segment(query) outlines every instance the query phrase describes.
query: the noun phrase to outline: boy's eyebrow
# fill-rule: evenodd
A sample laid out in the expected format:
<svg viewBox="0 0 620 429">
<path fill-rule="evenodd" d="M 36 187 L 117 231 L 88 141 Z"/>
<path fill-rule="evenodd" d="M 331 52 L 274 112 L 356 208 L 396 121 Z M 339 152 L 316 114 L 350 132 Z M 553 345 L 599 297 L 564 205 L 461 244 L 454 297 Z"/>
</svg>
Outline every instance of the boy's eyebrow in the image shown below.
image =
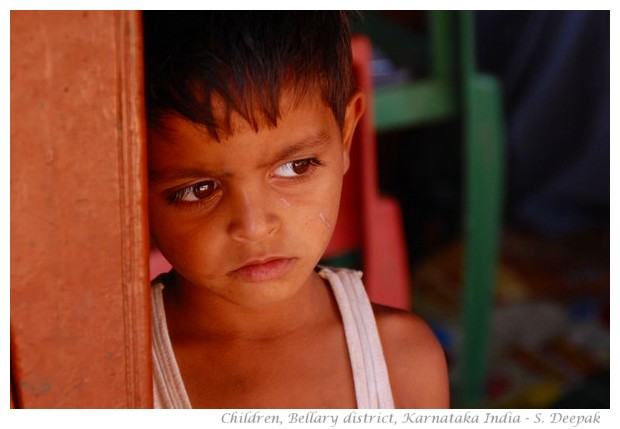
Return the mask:
<svg viewBox="0 0 620 429">
<path fill-rule="evenodd" d="M 329 134 L 325 132 L 320 132 L 316 134 L 306 137 L 287 146 L 278 151 L 272 158 L 259 166 L 261 168 L 267 167 L 275 162 L 283 160 L 289 159 L 304 151 L 319 150 L 326 146 L 329 142 Z M 149 169 L 148 174 L 148 179 L 151 184 L 173 180 L 190 179 L 208 176 L 224 178 L 234 175 L 229 172 L 223 172 L 213 173 L 202 167 L 190 167 L 177 170 L 169 171 L 153 170 Z"/>
<path fill-rule="evenodd" d="M 305 151 L 316 150 L 321 149 L 329 143 L 329 134 L 325 132 L 320 132 L 317 134 L 306 137 L 287 146 L 278 151 L 274 156 L 271 161 L 266 162 L 265 165 L 261 165 L 261 167 L 267 166 L 269 164 L 282 160 L 288 159 L 296 155 Z"/>
<path fill-rule="evenodd" d="M 156 184 L 162 182 L 191 179 L 202 177 L 210 177 L 215 175 L 210 173 L 203 168 L 195 167 L 197 168 L 186 168 L 172 171 L 148 170 L 148 180 L 150 184 Z"/>
</svg>

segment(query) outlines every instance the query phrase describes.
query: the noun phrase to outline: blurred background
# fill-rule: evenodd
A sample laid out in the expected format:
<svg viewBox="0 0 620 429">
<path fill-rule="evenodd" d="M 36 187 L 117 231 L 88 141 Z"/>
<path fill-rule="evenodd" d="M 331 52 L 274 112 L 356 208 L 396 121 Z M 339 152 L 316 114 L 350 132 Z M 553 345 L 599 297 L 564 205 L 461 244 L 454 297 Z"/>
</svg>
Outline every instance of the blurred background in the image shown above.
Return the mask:
<svg viewBox="0 0 620 429">
<path fill-rule="evenodd" d="M 385 11 L 364 13 L 354 21 L 354 33 L 366 35 L 372 43 L 372 77 L 379 186 L 382 194 L 395 198 L 401 207 L 411 279 L 412 307 L 429 321 L 445 348 L 450 365 L 455 407 L 468 406 L 519 408 L 609 408 L 610 128 L 610 20 L 609 11 L 483 11 L 479 12 Z M 415 99 L 426 100 L 423 106 L 415 105 Z"/>
</svg>

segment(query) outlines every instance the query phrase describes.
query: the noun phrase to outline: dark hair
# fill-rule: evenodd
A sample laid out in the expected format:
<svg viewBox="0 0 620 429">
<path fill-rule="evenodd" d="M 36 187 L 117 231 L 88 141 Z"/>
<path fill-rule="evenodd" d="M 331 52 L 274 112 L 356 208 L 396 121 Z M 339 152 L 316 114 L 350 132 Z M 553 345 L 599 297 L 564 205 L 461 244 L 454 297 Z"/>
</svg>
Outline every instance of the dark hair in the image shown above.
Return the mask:
<svg viewBox="0 0 620 429">
<path fill-rule="evenodd" d="M 147 112 L 150 124 L 159 125 L 162 113 L 176 113 L 191 121 L 205 125 L 213 136 L 219 140 L 220 134 L 231 134 L 230 114 L 237 111 L 256 131 L 261 123 L 275 126 L 280 115 L 279 106 L 283 90 L 291 90 L 297 100 L 313 91 L 320 92 L 323 101 L 333 112 L 338 123 L 342 127 L 346 105 L 353 91 L 351 57 L 349 14 L 345 12 L 329 11 L 144 11 Z M 215 97 L 219 97 L 225 107 L 225 117 L 214 117 L 212 106 Z"/>
</svg>

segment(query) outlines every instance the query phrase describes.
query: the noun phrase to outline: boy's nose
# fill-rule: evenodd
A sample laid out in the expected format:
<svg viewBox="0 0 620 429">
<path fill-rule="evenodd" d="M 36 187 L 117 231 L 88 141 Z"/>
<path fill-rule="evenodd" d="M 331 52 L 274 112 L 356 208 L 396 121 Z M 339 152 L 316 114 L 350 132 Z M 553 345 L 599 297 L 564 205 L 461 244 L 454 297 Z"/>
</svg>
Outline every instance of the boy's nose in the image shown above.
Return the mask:
<svg viewBox="0 0 620 429">
<path fill-rule="evenodd" d="M 281 226 L 280 217 L 276 211 L 277 206 L 272 204 L 272 200 L 267 193 L 256 190 L 251 190 L 247 189 L 232 193 L 229 196 L 231 205 L 230 206 L 231 213 L 229 227 L 229 234 L 234 240 L 244 242 L 258 242 L 266 239 L 275 234 Z"/>
</svg>

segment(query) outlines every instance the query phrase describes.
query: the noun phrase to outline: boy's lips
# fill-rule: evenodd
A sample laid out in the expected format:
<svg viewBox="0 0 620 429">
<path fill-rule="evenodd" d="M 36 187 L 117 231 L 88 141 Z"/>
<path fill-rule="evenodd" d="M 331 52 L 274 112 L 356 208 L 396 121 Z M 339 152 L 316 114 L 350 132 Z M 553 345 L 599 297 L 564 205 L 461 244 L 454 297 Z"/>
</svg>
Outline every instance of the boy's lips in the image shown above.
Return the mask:
<svg viewBox="0 0 620 429">
<path fill-rule="evenodd" d="M 249 261 L 242 266 L 230 272 L 231 276 L 236 277 L 242 280 L 250 282 L 258 282 L 272 280 L 284 275 L 290 268 L 294 260 L 293 258 L 283 257 L 272 257 L 258 260 Z"/>
</svg>

